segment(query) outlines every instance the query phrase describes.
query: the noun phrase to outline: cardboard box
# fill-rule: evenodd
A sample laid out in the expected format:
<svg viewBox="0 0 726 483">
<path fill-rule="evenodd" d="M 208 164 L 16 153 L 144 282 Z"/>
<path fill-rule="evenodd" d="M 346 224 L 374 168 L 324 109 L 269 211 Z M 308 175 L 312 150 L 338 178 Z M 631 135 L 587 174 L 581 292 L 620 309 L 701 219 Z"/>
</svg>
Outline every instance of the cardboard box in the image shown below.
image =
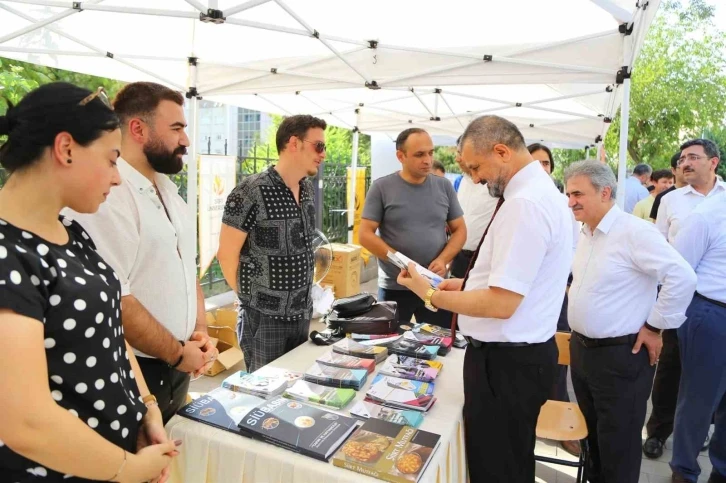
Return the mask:
<svg viewBox="0 0 726 483">
<path fill-rule="evenodd" d="M 236 309 L 218 309 L 212 318 L 208 313 L 207 319 L 208 325 L 207 331 L 210 337 L 216 338 L 220 341 L 238 349 L 240 348 L 236 333 L 237 313 Z"/>
<path fill-rule="evenodd" d="M 333 253 L 333 258 L 330 269 L 322 281 L 322 283 L 333 285 L 336 298 L 342 298 L 354 295 L 360 293 L 361 251 L 361 247 L 355 245 L 347 244 L 332 243 Z"/>
<path fill-rule="evenodd" d="M 219 351 L 219 355 L 212 365 L 203 373 L 207 376 L 214 376 L 232 367 L 244 359 L 242 351 L 237 347 L 235 347 L 223 341 L 210 337 L 212 344 L 216 346 Z"/>
</svg>

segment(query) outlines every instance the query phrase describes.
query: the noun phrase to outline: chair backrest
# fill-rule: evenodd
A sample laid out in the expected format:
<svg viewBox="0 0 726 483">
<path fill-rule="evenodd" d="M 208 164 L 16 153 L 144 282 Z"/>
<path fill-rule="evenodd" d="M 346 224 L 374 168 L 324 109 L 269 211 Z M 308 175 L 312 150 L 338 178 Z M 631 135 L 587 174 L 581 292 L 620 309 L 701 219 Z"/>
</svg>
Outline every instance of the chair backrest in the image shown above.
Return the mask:
<svg viewBox="0 0 726 483">
<path fill-rule="evenodd" d="M 559 365 L 563 365 L 570 366 L 570 345 L 571 333 L 565 332 L 555 332 L 555 338 L 559 353 L 558 362 Z"/>
</svg>

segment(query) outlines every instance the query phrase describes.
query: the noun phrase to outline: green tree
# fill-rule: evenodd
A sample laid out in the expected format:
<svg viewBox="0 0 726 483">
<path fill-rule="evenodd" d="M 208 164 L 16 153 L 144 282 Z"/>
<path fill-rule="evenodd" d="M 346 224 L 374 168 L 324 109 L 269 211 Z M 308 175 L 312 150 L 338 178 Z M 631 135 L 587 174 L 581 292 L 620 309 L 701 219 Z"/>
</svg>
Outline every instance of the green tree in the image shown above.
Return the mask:
<svg viewBox="0 0 726 483">
<path fill-rule="evenodd" d="M 98 87 L 103 86 L 111 99 L 124 84 L 120 81 L 48 67 L 38 65 L 0 57 L 0 113 L 5 113 L 8 101 L 15 104 L 29 91 L 47 83 L 59 81 L 67 82 L 95 91 Z"/>
<path fill-rule="evenodd" d="M 436 146 L 434 152 L 434 160 L 441 162 L 444 166 L 447 173 L 460 173 L 461 171 L 455 159 L 456 155 L 456 148 L 452 146 Z"/>
<path fill-rule="evenodd" d="M 648 163 L 655 169 L 668 167 L 670 158 L 683 140 L 700 136 L 705 129 L 718 129 L 723 126 L 726 111 L 726 36 L 713 25 L 714 7 L 701 0 L 693 0 L 687 5 L 671 0 L 664 3 L 651 27 L 633 71 L 631 90 L 631 105 L 628 138 L 628 153 L 633 164 Z M 604 141 L 608 159 L 614 162 L 617 158 L 621 116 L 617 114 Z"/>
<path fill-rule="evenodd" d="M 716 171 L 725 181 L 726 179 L 726 126 L 722 126 L 712 129 L 706 129 L 703 134 L 703 138 L 711 140 L 718 145 L 720 153 L 720 162 Z"/>
</svg>

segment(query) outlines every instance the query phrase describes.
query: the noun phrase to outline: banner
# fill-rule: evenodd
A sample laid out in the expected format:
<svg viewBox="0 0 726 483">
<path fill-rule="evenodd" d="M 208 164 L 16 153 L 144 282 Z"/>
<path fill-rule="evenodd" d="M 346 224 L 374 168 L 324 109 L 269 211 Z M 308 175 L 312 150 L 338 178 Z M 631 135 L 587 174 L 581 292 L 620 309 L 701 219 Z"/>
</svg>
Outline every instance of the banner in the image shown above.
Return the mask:
<svg viewBox="0 0 726 483">
<path fill-rule="evenodd" d="M 199 155 L 199 247 L 200 267 L 199 278 L 203 277 L 214 259 L 219 245 L 219 238 L 226 199 L 236 184 L 236 170 L 237 160 L 235 156 L 208 155 Z"/>
<path fill-rule="evenodd" d="M 353 240 L 353 244 L 359 245 L 359 229 L 366 192 L 365 191 L 365 181 L 366 167 L 358 167 L 357 169 L 356 184 L 354 217 Z M 351 178 L 352 168 L 347 168 L 347 177 L 346 200 L 349 200 L 351 190 L 352 176 Z"/>
</svg>

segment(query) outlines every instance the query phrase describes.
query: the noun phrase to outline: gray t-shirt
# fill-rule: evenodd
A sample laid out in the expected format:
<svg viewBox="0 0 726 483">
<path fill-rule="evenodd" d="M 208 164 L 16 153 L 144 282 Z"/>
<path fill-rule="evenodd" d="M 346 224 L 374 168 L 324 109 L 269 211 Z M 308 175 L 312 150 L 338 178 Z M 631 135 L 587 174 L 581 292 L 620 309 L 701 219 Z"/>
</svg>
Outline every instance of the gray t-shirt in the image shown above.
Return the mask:
<svg viewBox="0 0 726 483">
<path fill-rule="evenodd" d="M 463 213 L 452 184 L 448 179 L 430 174 L 421 185 L 408 183 L 397 172 L 374 181 L 366 197 L 362 218 L 379 222 L 379 236 L 391 247 L 426 267 L 441 253 L 447 243 L 446 222 L 462 217 Z M 396 282 L 400 269 L 387 261 L 379 260 L 379 286 L 384 289 L 407 290 Z"/>
</svg>

